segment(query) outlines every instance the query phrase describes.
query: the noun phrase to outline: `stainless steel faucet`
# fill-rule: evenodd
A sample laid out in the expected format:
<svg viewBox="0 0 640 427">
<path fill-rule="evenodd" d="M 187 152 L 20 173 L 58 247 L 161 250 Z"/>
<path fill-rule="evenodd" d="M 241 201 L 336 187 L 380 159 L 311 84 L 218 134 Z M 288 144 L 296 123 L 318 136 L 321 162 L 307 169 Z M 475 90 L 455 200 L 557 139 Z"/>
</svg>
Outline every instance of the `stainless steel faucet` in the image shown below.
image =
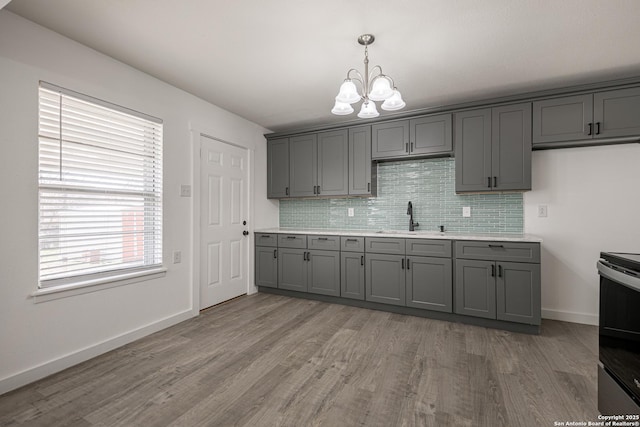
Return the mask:
<svg viewBox="0 0 640 427">
<path fill-rule="evenodd" d="M 419 223 L 418 222 L 414 222 L 413 217 L 413 208 L 411 200 L 410 202 L 409 200 L 408 205 L 407 215 L 410 215 L 409 227 L 409 231 L 415 231 L 415 227 L 419 227 Z"/>
</svg>

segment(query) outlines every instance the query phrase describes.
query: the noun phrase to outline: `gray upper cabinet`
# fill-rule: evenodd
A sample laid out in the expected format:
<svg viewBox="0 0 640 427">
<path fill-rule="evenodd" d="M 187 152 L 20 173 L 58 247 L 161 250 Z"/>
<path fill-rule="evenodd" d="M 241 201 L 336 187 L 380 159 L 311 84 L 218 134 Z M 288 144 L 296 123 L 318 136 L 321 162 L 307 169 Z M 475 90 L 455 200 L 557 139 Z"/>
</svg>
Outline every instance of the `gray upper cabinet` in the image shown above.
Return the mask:
<svg viewBox="0 0 640 427">
<path fill-rule="evenodd" d="M 372 179 L 371 129 L 371 126 L 362 126 L 348 129 L 348 159 L 349 163 L 348 174 L 348 195 L 375 195 L 376 186 Z"/>
<path fill-rule="evenodd" d="M 348 195 L 349 158 L 348 153 L 348 131 L 345 129 L 336 131 L 317 133 L 317 180 L 316 195 Z"/>
<path fill-rule="evenodd" d="M 601 92 L 594 93 L 594 139 L 615 137 L 634 136 L 640 135 L 640 88 L 631 88 Z"/>
<path fill-rule="evenodd" d="M 456 192 L 530 190 L 531 186 L 531 103 L 509 105 L 487 109 L 468 111 L 456 114 L 456 136 L 455 153 L 456 175 Z"/>
<path fill-rule="evenodd" d="M 451 114 L 428 116 L 410 120 L 410 155 L 423 155 L 449 153 L 453 150 L 452 129 L 452 123 Z"/>
<path fill-rule="evenodd" d="M 636 87 L 541 100 L 533 103 L 533 148 L 548 148 L 579 145 L 594 145 L 606 143 L 605 139 L 632 137 L 640 137 L 640 88 Z"/>
<path fill-rule="evenodd" d="M 589 137 L 589 124 L 593 122 L 593 98 L 591 94 L 548 99 L 533 102 L 533 144 L 547 143 L 552 142 L 581 140 Z"/>
<path fill-rule="evenodd" d="M 317 134 L 308 134 L 290 138 L 289 144 L 290 196 L 295 197 L 308 197 L 316 195 L 317 181 Z"/>
<path fill-rule="evenodd" d="M 395 121 L 372 125 L 372 158 L 377 160 L 407 157 L 417 157 L 433 155 L 449 155 L 453 147 L 451 114 L 444 114 L 416 118 L 408 120 Z"/>
<path fill-rule="evenodd" d="M 452 262 L 450 258 L 441 258 L 412 256 L 407 258 L 406 263 L 406 306 L 452 313 L 453 308 L 452 301 Z"/>
<path fill-rule="evenodd" d="M 289 138 L 282 138 L 267 141 L 267 198 L 284 198 L 289 196 Z"/>
<path fill-rule="evenodd" d="M 372 159 L 380 159 L 402 157 L 409 154 L 409 120 L 388 122 L 372 125 Z"/>
</svg>

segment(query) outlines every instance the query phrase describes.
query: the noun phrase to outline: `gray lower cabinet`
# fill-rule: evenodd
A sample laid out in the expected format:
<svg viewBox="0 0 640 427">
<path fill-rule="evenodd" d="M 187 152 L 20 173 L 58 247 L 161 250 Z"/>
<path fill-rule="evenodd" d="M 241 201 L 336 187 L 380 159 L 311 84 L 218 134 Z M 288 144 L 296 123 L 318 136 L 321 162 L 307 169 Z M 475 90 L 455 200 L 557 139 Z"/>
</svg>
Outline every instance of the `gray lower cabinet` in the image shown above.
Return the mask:
<svg viewBox="0 0 640 427">
<path fill-rule="evenodd" d="M 405 292 L 405 259 L 404 255 L 395 255 L 375 254 L 367 253 L 365 258 L 366 266 L 365 278 L 366 284 L 365 292 L 367 301 L 404 306 L 406 305 Z"/>
<path fill-rule="evenodd" d="M 414 118 L 409 120 L 402 120 L 372 125 L 372 158 L 377 160 L 410 157 L 445 155 L 450 155 L 453 148 L 451 114 L 441 114 Z"/>
<path fill-rule="evenodd" d="M 578 145 L 595 145 L 603 143 L 603 140 L 614 138 L 635 137 L 640 136 L 640 88 L 636 87 L 540 100 L 533 103 L 533 148 L 548 148 Z"/>
<path fill-rule="evenodd" d="M 285 198 L 289 196 L 289 138 L 282 138 L 267 141 L 267 198 Z"/>
<path fill-rule="evenodd" d="M 455 246 L 455 292 L 454 311 L 459 314 L 535 325 L 539 325 L 541 316 L 541 298 L 540 245 L 536 243 L 506 242 L 456 241 Z"/>
<path fill-rule="evenodd" d="M 525 103 L 456 113 L 456 133 L 455 154 L 456 192 L 476 192 L 524 190 L 531 190 L 531 103 Z"/>
<path fill-rule="evenodd" d="M 491 275 L 492 267 L 495 268 L 494 262 L 477 260 L 456 259 L 455 264 L 455 312 L 459 314 L 494 319 L 496 318 L 496 287 L 495 278 Z"/>
<path fill-rule="evenodd" d="M 336 296 L 340 296 L 340 251 L 328 251 L 312 250 L 307 252 L 307 271 L 308 275 L 307 290 L 310 293 Z"/>
<path fill-rule="evenodd" d="M 360 300 L 365 300 L 365 270 L 364 253 L 360 252 L 342 252 L 340 266 L 341 266 L 340 293 L 341 297 Z"/>
<path fill-rule="evenodd" d="M 278 248 L 278 288 L 303 292 L 307 292 L 308 263 L 306 261 L 307 249 Z"/>
<path fill-rule="evenodd" d="M 441 258 L 409 256 L 406 260 L 406 305 L 410 307 L 420 308 L 451 313 L 453 308 L 452 299 L 452 262 L 450 258 Z"/>
<path fill-rule="evenodd" d="M 277 288 L 278 282 L 278 269 L 277 248 L 273 247 L 267 247 L 255 246 L 255 282 L 256 286 L 263 286 Z"/>
</svg>

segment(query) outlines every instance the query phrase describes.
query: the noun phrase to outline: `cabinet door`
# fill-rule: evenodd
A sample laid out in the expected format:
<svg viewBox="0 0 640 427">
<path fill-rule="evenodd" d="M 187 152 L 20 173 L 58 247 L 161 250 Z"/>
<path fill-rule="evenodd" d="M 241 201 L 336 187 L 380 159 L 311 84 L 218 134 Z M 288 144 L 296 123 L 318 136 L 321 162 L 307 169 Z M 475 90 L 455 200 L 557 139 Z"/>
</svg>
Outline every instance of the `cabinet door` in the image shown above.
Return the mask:
<svg viewBox="0 0 640 427">
<path fill-rule="evenodd" d="M 277 249 L 274 247 L 255 247 L 255 285 L 268 287 L 277 288 L 278 268 Z"/>
<path fill-rule="evenodd" d="M 497 267 L 496 294 L 497 300 L 497 319 L 502 320 L 522 323 L 539 325 L 541 316 L 540 285 L 541 280 L 539 264 L 512 263 L 510 262 L 498 262 Z"/>
<path fill-rule="evenodd" d="M 402 120 L 404 121 L 391 122 L 372 125 L 372 159 L 380 159 L 402 157 L 409 155 L 409 120 Z"/>
<path fill-rule="evenodd" d="M 289 196 L 289 138 L 267 140 L 267 198 L 283 198 Z"/>
<path fill-rule="evenodd" d="M 445 115 L 429 116 L 410 120 L 410 155 L 416 155 L 440 154 L 452 152 L 453 147 L 451 114 L 443 114 Z"/>
<path fill-rule="evenodd" d="M 318 151 L 317 159 L 318 163 L 317 194 L 328 195 L 348 195 L 348 168 L 349 164 L 348 151 L 348 131 L 345 129 L 336 131 L 318 133 L 317 149 Z"/>
<path fill-rule="evenodd" d="M 308 275 L 308 282 L 307 291 L 311 293 L 336 296 L 340 296 L 340 252 L 336 251 L 320 251 L 316 250 L 307 252 Z"/>
<path fill-rule="evenodd" d="M 456 123 L 455 166 L 456 181 L 455 192 L 480 191 L 491 191 L 491 109 L 482 109 L 457 113 L 455 119 Z"/>
<path fill-rule="evenodd" d="M 640 88 L 631 88 L 595 93 L 594 98 L 594 138 L 601 138 L 631 136 L 640 135 Z"/>
<path fill-rule="evenodd" d="M 305 197 L 314 196 L 316 192 L 317 180 L 317 134 L 310 134 L 290 138 L 289 142 L 290 190 L 290 197 Z"/>
<path fill-rule="evenodd" d="M 367 254 L 365 258 L 366 264 L 365 280 L 366 282 L 366 301 L 405 306 L 405 271 L 404 266 L 405 260 L 404 256 L 394 255 Z"/>
<path fill-rule="evenodd" d="M 407 296 L 406 305 L 410 307 L 422 308 L 452 313 L 452 259 L 425 257 L 407 257 L 406 272 L 406 294 Z"/>
<path fill-rule="evenodd" d="M 456 259 L 455 264 L 455 313 L 472 316 L 485 318 L 496 319 L 496 295 L 495 268 L 495 263 L 490 261 L 467 260 L 463 259 Z"/>
<path fill-rule="evenodd" d="M 494 190 L 502 191 L 509 190 L 531 190 L 531 103 L 511 105 L 492 108 L 492 185 Z"/>
<path fill-rule="evenodd" d="M 590 139 L 594 131 L 589 132 L 589 124 L 593 122 L 593 94 L 581 95 L 557 98 L 533 102 L 533 144 L 562 142 Z"/>
<path fill-rule="evenodd" d="M 307 263 L 305 259 L 306 250 L 283 248 L 278 248 L 278 288 L 283 289 L 307 292 Z"/>
<path fill-rule="evenodd" d="M 371 126 L 361 126 L 363 127 L 349 128 L 349 184 L 348 193 L 351 195 L 364 195 L 371 194 L 371 171 L 372 167 L 371 146 Z"/>
<path fill-rule="evenodd" d="M 365 276 L 364 253 L 350 252 L 341 252 L 341 279 L 340 283 L 341 291 L 341 297 L 361 300 L 365 300 Z"/>
</svg>

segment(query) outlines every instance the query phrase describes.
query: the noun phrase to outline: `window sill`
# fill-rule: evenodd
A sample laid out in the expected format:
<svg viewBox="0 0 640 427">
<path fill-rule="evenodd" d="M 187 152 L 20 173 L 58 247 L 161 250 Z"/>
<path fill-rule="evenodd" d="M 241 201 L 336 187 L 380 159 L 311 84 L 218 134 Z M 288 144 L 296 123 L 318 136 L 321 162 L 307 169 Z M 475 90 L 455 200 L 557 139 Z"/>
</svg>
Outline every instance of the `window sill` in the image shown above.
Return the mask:
<svg viewBox="0 0 640 427">
<path fill-rule="evenodd" d="M 33 299 L 35 303 L 39 303 L 98 291 L 139 282 L 165 277 L 167 269 L 164 267 L 154 268 L 154 269 L 129 273 L 125 273 L 104 278 L 95 279 L 52 287 L 42 288 L 38 289 L 30 295 Z"/>
</svg>

